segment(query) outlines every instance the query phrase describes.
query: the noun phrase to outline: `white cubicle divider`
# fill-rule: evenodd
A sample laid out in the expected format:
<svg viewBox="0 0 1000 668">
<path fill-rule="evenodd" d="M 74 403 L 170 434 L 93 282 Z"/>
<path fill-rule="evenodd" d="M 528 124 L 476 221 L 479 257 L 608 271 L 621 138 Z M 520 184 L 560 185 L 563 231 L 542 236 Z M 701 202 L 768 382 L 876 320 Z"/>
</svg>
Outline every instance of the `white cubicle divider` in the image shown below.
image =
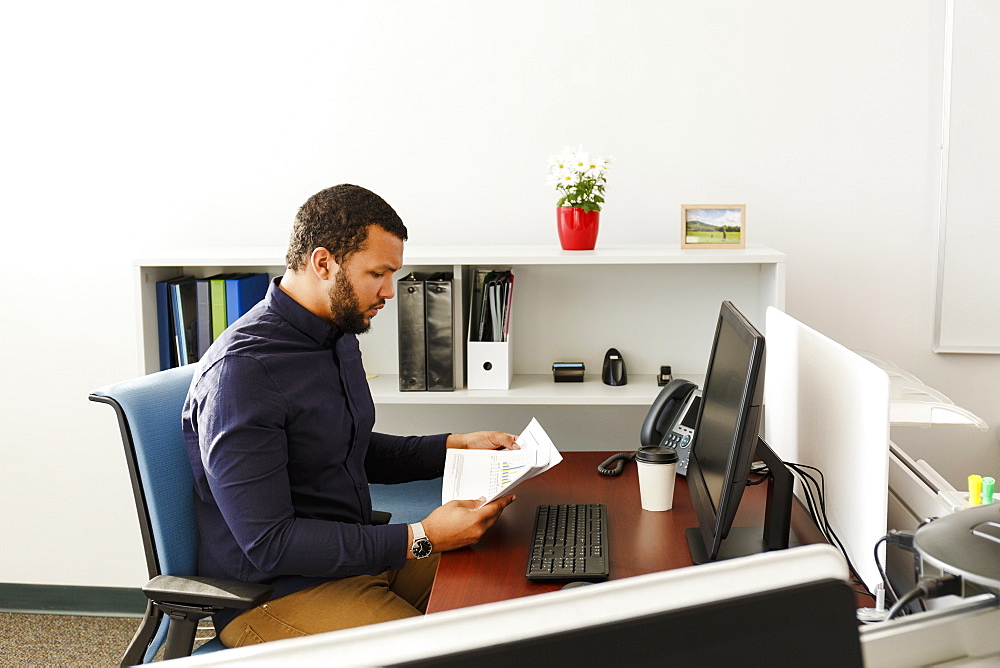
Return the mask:
<svg viewBox="0 0 1000 668">
<path fill-rule="evenodd" d="M 287 665 L 384 666 L 410 662 L 429 666 L 438 658 L 513 643 L 531 643 L 541 638 L 637 620 L 669 611 L 699 612 L 701 606 L 715 606 L 721 601 L 745 599 L 777 590 L 829 582 L 847 582 L 848 571 L 841 555 L 829 545 L 811 545 L 552 592 L 317 635 L 272 642 L 177 660 L 177 666 L 234 666 Z M 722 625 L 708 630 L 719 644 L 739 640 L 739 651 L 752 658 L 778 647 L 778 639 L 765 640 L 765 635 L 786 636 L 795 620 L 782 613 L 765 622 L 746 626 L 744 636 L 731 637 Z M 669 665 L 672 653 L 691 652 L 684 637 L 676 637 L 668 627 L 643 639 L 645 647 L 617 646 L 612 638 L 607 643 L 626 663 L 631 654 L 656 652 Z M 824 637 L 839 638 L 828 626 L 807 629 L 821 644 Z M 540 655 L 537 661 L 559 664 L 559 657 Z M 849 627 L 855 624 L 849 610 Z"/>
<path fill-rule="evenodd" d="M 874 546 L 887 532 L 890 384 L 886 371 L 772 306 L 766 313 L 767 350 L 765 390 L 765 440 L 782 460 L 816 467 L 824 474 L 826 491 L 826 510 L 830 525 L 845 546 L 848 554 L 860 577 L 872 592 L 881 579 L 872 557 Z"/>
</svg>

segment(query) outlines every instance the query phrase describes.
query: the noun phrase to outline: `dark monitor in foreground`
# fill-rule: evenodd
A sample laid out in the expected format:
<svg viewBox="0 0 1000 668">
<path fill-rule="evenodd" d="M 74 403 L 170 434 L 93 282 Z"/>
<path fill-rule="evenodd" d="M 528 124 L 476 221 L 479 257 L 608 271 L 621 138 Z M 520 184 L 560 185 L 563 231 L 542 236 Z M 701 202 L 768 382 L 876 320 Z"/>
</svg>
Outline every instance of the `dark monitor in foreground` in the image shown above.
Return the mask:
<svg viewBox="0 0 1000 668">
<path fill-rule="evenodd" d="M 782 462 L 758 436 L 761 416 L 764 381 L 765 340 L 762 334 L 729 302 L 725 300 L 721 307 L 705 381 L 687 474 L 688 486 L 700 526 L 686 531 L 692 558 L 696 564 L 788 547 L 792 488 L 792 475 Z M 732 527 L 755 456 L 767 463 L 769 473 L 766 516 L 764 527 Z"/>
<path fill-rule="evenodd" d="M 863 665 L 854 591 L 848 581 L 849 572 L 841 554 L 831 545 L 812 545 L 750 557 L 739 562 L 722 562 L 661 572 L 371 625 L 240 648 L 211 655 L 210 663 L 245 668 L 280 665 L 409 666 L 519 666 L 524 665 L 625 666 L 835 666 L 839 668 Z M 184 660 L 203 666 L 202 656 Z"/>
<path fill-rule="evenodd" d="M 531 640 L 480 648 L 475 650 L 397 664 L 401 666 L 431 666 L 442 667 L 534 665 L 540 663 L 542 657 L 556 665 L 605 666 L 617 664 L 682 667 L 741 665 L 862 667 L 863 662 L 855 614 L 855 601 L 850 587 L 842 581 L 830 580 L 740 597 L 588 628 L 541 636 Z"/>
</svg>

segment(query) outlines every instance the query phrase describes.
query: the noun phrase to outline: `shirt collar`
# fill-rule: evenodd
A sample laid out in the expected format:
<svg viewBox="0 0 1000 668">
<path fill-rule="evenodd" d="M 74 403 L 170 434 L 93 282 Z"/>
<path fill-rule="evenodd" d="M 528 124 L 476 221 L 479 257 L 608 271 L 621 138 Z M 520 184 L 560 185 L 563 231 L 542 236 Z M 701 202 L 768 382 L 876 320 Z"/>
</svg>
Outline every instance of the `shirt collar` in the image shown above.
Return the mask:
<svg viewBox="0 0 1000 668">
<path fill-rule="evenodd" d="M 343 332 L 322 318 L 314 314 L 304 307 L 279 287 L 281 276 L 277 276 L 272 280 L 265 298 L 267 308 L 277 313 L 295 328 L 323 347 L 333 348 L 338 340 L 343 336 Z"/>
</svg>

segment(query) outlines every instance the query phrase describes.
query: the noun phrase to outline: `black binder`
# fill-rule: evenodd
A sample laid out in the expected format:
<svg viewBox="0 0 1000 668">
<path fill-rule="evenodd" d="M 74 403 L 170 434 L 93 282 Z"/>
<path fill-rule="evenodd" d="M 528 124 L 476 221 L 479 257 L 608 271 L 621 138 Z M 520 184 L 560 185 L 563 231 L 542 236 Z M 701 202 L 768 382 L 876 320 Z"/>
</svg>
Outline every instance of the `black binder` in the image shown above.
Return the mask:
<svg viewBox="0 0 1000 668">
<path fill-rule="evenodd" d="M 425 281 L 418 279 L 413 273 L 397 281 L 398 309 L 398 327 L 399 391 L 423 391 L 427 389 L 426 371 L 427 367 L 425 332 Z"/>
<path fill-rule="evenodd" d="M 412 273 L 397 281 L 398 309 L 399 375 L 399 391 L 454 391 L 454 328 L 453 305 L 453 278 L 451 274 L 442 272 L 423 277 Z"/>
<path fill-rule="evenodd" d="M 454 332 L 452 274 L 438 273 L 428 277 L 425 282 L 425 318 L 427 391 L 453 391 L 455 387 L 454 382 Z"/>
</svg>

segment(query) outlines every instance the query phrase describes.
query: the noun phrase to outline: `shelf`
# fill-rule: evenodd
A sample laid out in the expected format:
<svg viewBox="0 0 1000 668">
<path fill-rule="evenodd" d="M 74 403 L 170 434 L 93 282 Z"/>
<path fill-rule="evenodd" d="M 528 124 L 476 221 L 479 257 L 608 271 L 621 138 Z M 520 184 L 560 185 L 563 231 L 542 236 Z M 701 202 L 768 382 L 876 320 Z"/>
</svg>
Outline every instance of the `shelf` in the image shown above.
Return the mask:
<svg viewBox="0 0 1000 668">
<path fill-rule="evenodd" d="M 751 321 L 763 325 L 768 306 L 784 307 L 786 254 L 757 244 L 744 249 L 682 249 L 677 245 L 660 244 L 601 247 L 593 251 L 563 251 L 556 245 L 455 245 L 423 246 L 406 244 L 403 271 L 452 271 L 454 275 L 456 342 L 465 340 L 471 270 L 480 265 L 513 267 L 517 275 L 514 323 L 513 382 L 507 390 L 470 390 L 463 386 L 467 346 L 460 342 L 455 351 L 455 392 L 400 392 L 398 388 L 398 301 L 390 300 L 369 333 L 358 339 L 367 372 L 376 375 L 369 383 L 383 428 L 398 433 L 434 429 L 437 421 L 463 417 L 463 407 L 492 406 L 512 414 L 519 406 L 612 407 L 631 414 L 636 408 L 647 409 L 660 390 L 653 374 L 662 365 L 671 365 L 675 374 L 701 384 L 721 301 L 734 301 Z M 139 364 L 147 374 L 159 368 L 155 282 L 182 274 L 202 277 L 228 271 L 260 271 L 275 276 L 283 273 L 285 249 L 277 246 L 157 249 L 133 259 L 138 318 Z M 603 411 L 585 410 L 563 426 L 562 438 L 572 441 L 615 439 L 621 427 Z M 629 383 L 618 388 L 604 385 L 599 374 L 604 356 L 611 346 L 621 351 L 628 363 Z M 585 362 L 588 372 L 584 383 L 554 383 L 550 367 L 556 359 Z M 435 411 L 407 411 L 406 406 L 435 406 Z M 686 369 L 699 371 L 698 377 L 683 373 Z"/>
<path fill-rule="evenodd" d="M 405 265 L 436 265 L 459 264 L 468 266 L 501 264 L 526 265 L 705 264 L 773 264 L 785 262 L 785 254 L 768 247 L 752 245 L 745 249 L 682 249 L 676 245 L 611 246 L 589 251 L 565 251 L 553 246 L 475 246 L 450 245 L 446 246 L 407 246 L 404 250 Z M 134 266 L 157 267 L 190 266 L 254 266 L 265 267 L 284 266 L 284 251 L 276 247 L 234 247 L 232 248 L 176 250 L 166 253 L 151 254 L 134 260 Z"/>
<path fill-rule="evenodd" d="M 283 250 L 277 247 L 226 247 L 215 248 L 177 249 L 169 252 L 152 254 L 134 259 L 133 265 L 139 267 L 170 267 L 187 266 L 191 267 L 236 266 L 257 266 L 261 267 L 284 266 L 285 262 Z"/>
<path fill-rule="evenodd" d="M 435 264 L 458 263 L 469 265 L 483 264 L 550 265 L 679 264 L 755 264 L 785 262 L 785 254 L 765 246 L 751 246 L 746 249 L 722 250 L 702 249 L 698 250 L 682 249 L 677 245 L 644 245 L 640 246 L 616 246 L 604 247 L 590 251 L 565 251 L 552 246 L 435 246 L 407 248 L 404 252 L 404 259 L 409 264 Z"/>
<path fill-rule="evenodd" d="M 890 426 L 971 425 L 985 431 L 990 427 L 984 420 L 971 412 L 954 404 L 954 402 L 942 393 L 921 382 L 918 378 L 885 359 L 865 351 L 854 351 L 886 372 L 890 381 Z"/>
<path fill-rule="evenodd" d="M 551 375 L 539 374 L 515 375 L 509 390 L 479 390 L 459 389 L 452 392 L 399 392 L 397 375 L 387 374 L 377 376 L 369 381 L 372 394 L 376 404 L 475 405 L 475 404 L 593 406 L 649 406 L 662 388 L 657 385 L 655 375 L 630 375 L 628 385 L 614 387 L 605 385 L 597 374 L 590 375 L 581 383 L 555 383 Z M 684 376 L 697 383 L 703 383 L 703 376 Z"/>
</svg>

